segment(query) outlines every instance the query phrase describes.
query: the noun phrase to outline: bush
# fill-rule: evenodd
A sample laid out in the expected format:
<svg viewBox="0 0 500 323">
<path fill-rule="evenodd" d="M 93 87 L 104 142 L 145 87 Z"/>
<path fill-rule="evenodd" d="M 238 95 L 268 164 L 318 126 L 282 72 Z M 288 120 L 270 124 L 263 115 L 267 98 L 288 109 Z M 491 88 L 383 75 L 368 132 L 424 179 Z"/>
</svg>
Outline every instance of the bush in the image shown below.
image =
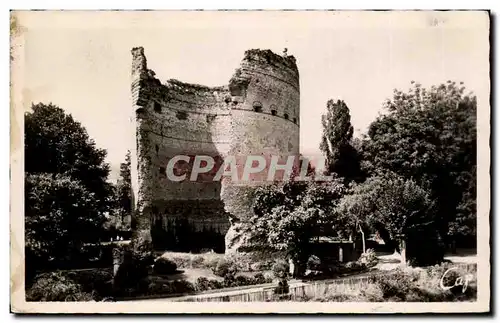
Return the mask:
<svg viewBox="0 0 500 323">
<path fill-rule="evenodd" d="M 302 301 L 314 300 L 315 301 L 328 301 L 377 302 L 385 301 L 394 302 L 442 302 L 475 301 L 477 297 L 477 285 L 473 277 L 477 277 L 474 268 L 457 268 L 452 272 L 448 272 L 444 284 L 452 287 L 457 277 L 466 277 L 471 278 L 465 290 L 460 285 L 444 291 L 440 286 L 440 281 L 445 271 L 452 266 L 446 265 L 438 265 L 424 269 L 405 268 L 404 270 L 400 268 L 383 275 L 373 276 L 368 283 L 363 282 L 353 288 L 341 289 L 334 288 L 325 294 L 315 295 L 305 295 Z"/>
<path fill-rule="evenodd" d="M 223 288 L 225 287 L 223 283 L 217 280 L 212 280 L 205 277 L 199 277 L 196 281 L 195 286 L 195 290 L 198 291 L 214 290 Z"/>
<path fill-rule="evenodd" d="M 307 269 L 317 271 L 321 270 L 321 262 L 320 258 L 314 255 L 313 255 L 311 256 L 310 256 L 307 262 Z"/>
<path fill-rule="evenodd" d="M 203 266 L 204 262 L 205 261 L 203 257 L 199 255 L 196 255 L 196 256 L 192 258 L 191 263 L 191 267 L 194 268 L 199 268 Z"/>
<path fill-rule="evenodd" d="M 265 262 L 255 262 L 251 264 L 250 263 L 250 267 L 251 271 L 262 271 L 266 270 L 271 269 L 272 265 L 272 264 L 270 265 Z"/>
<path fill-rule="evenodd" d="M 207 268 L 212 270 L 212 272 L 216 270 L 217 265 L 221 259 L 218 259 L 215 258 L 211 259 L 206 259 L 205 258 L 204 263 L 206 267 Z"/>
<path fill-rule="evenodd" d="M 61 302 L 72 301 L 90 301 L 94 300 L 94 295 L 88 292 L 84 292 L 82 286 L 78 284 L 61 272 L 54 272 L 50 273 L 46 273 L 36 276 L 33 285 L 26 291 L 26 301 L 57 301 Z"/>
<path fill-rule="evenodd" d="M 143 284 L 145 283 L 144 280 L 148 275 L 152 262 L 150 257 L 144 252 L 133 252 L 127 247 L 123 247 L 122 252 L 124 253 L 123 262 L 119 267 L 113 281 L 113 289 L 114 293 L 119 295 L 124 292 L 128 293 L 132 290 L 142 290 L 146 288 Z"/>
<path fill-rule="evenodd" d="M 230 287 L 234 287 L 237 286 L 235 280 L 235 276 L 233 274 L 229 273 L 225 275 L 224 278 L 223 284 L 224 288 Z"/>
<path fill-rule="evenodd" d="M 255 284 L 262 284 L 270 282 L 272 282 L 272 278 L 270 279 L 271 281 L 269 281 L 262 273 L 258 273 L 253 276 L 254 285 Z"/>
<path fill-rule="evenodd" d="M 235 275 L 237 272 L 237 266 L 231 261 L 223 258 L 218 261 L 216 267 L 212 268 L 212 272 L 216 275 L 222 277 L 224 277 L 228 275 Z"/>
<path fill-rule="evenodd" d="M 287 261 L 282 259 L 277 259 L 279 260 L 276 260 L 272 267 L 272 270 L 275 278 L 284 278 L 288 277 L 290 269 L 289 263 Z"/>
<path fill-rule="evenodd" d="M 212 290 L 220 289 L 224 288 L 224 284 L 223 283 L 219 281 L 214 279 L 209 281 L 209 289 Z"/>
<path fill-rule="evenodd" d="M 413 287 L 412 282 L 409 276 L 401 271 L 402 270 L 397 270 L 396 272 L 390 275 L 381 275 L 375 277 L 375 282 L 381 290 L 383 298 L 390 301 L 405 301 L 408 294 L 413 291 Z"/>
<path fill-rule="evenodd" d="M 235 277 L 235 286 L 246 286 L 255 284 L 255 280 L 251 277 L 239 275 Z"/>
<path fill-rule="evenodd" d="M 181 294 L 193 292 L 195 291 L 195 286 L 191 283 L 189 281 L 183 280 L 177 280 L 170 283 L 170 287 L 172 291 L 172 293 L 177 294 Z"/>
<path fill-rule="evenodd" d="M 198 277 L 195 283 L 195 290 L 197 291 L 201 291 L 210 290 L 210 280 L 205 277 Z"/>
<path fill-rule="evenodd" d="M 272 282 L 272 277 L 265 277 L 262 273 L 258 273 L 251 277 L 241 275 L 235 276 L 231 274 L 226 275 L 223 282 L 216 280 L 208 279 L 205 277 L 199 277 L 196 281 L 195 287 L 196 291 L 202 291 L 233 287 L 254 285 L 268 283 Z"/>
<path fill-rule="evenodd" d="M 72 280 L 76 283 L 79 284 L 84 292 L 93 293 L 96 300 L 99 300 L 107 296 L 111 296 L 112 294 L 113 275 L 111 270 L 101 269 L 92 269 L 88 270 L 69 271 L 66 274 L 67 277 Z"/>
<path fill-rule="evenodd" d="M 279 282 L 277 287 L 274 290 L 274 294 L 279 295 L 288 294 L 289 292 L 289 287 L 288 282 L 285 278 L 281 278 Z"/>
<path fill-rule="evenodd" d="M 151 278 L 147 278 L 140 284 L 141 288 L 132 291 L 126 296 L 144 296 L 161 295 L 182 294 L 191 293 L 196 290 L 195 285 L 185 280 L 177 280 L 170 282 L 160 279 Z"/>
<path fill-rule="evenodd" d="M 235 276 L 231 274 L 227 274 L 224 278 L 224 287 L 228 288 L 229 287 L 247 286 L 255 284 L 255 280 L 251 277 L 249 277 L 241 275 Z"/>
<path fill-rule="evenodd" d="M 153 269 L 154 273 L 160 275 L 167 275 L 176 273 L 177 269 L 177 267 L 176 263 L 168 259 L 164 258 L 159 258 L 154 262 Z"/>
<path fill-rule="evenodd" d="M 176 264 L 177 268 L 189 268 L 190 266 L 190 258 L 186 257 L 184 257 L 175 256 L 170 258 L 170 260 L 174 262 Z"/>
<path fill-rule="evenodd" d="M 364 265 L 368 268 L 375 266 L 378 262 L 378 259 L 374 250 L 372 249 L 367 249 L 365 253 L 362 253 L 359 259 L 358 258 L 358 262 Z"/>
<path fill-rule="evenodd" d="M 341 271 L 344 273 L 348 273 L 359 270 L 358 269 L 359 265 L 357 262 L 348 262 L 342 267 L 345 269 Z"/>
</svg>

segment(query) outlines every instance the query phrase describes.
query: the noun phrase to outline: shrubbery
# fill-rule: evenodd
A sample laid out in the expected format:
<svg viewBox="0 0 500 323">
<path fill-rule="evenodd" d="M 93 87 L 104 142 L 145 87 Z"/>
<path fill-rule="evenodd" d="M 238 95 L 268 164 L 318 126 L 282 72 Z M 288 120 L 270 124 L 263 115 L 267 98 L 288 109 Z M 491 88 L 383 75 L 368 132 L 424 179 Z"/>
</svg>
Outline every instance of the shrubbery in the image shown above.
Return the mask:
<svg viewBox="0 0 500 323">
<path fill-rule="evenodd" d="M 317 271 L 322 269 L 321 267 L 322 263 L 319 257 L 313 255 L 309 257 L 307 264 L 307 269 Z"/>
<path fill-rule="evenodd" d="M 160 275 L 167 275 L 176 273 L 177 269 L 177 267 L 176 263 L 168 259 L 164 258 L 157 258 L 154 263 L 153 268 L 154 273 Z"/>
<path fill-rule="evenodd" d="M 161 279 L 157 279 L 150 277 L 145 279 L 143 284 L 141 284 L 141 288 L 133 291 L 124 296 L 132 297 L 143 296 L 166 295 L 179 294 L 179 295 L 191 293 L 196 290 L 194 284 L 191 283 L 185 280 L 166 281 Z"/>
<path fill-rule="evenodd" d="M 260 273 L 258 273 L 254 275 L 254 283 L 257 284 L 261 284 L 268 283 L 272 282 L 272 279 L 273 278 L 264 276 L 264 274 Z"/>
<path fill-rule="evenodd" d="M 200 254 L 174 253 L 166 253 L 161 257 L 166 257 L 176 264 L 178 268 L 190 268 L 211 269 L 215 267 L 221 258 L 224 258 L 225 256 L 221 254 L 210 253 Z"/>
<path fill-rule="evenodd" d="M 195 287 L 197 291 L 215 290 L 217 289 L 233 287 L 255 285 L 267 283 L 272 283 L 272 277 L 265 277 L 262 273 L 258 273 L 251 277 L 241 275 L 235 276 L 230 274 L 225 276 L 223 282 L 213 279 L 208 279 L 205 277 L 199 277 L 196 282 Z"/>
<path fill-rule="evenodd" d="M 289 291 L 288 280 L 290 270 L 290 266 L 288 262 L 286 260 L 282 259 L 277 259 L 279 260 L 276 260 L 272 267 L 272 269 L 274 277 L 279 279 L 278 285 L 274 290 L 274 294 L 277 295 L 283 295 L 288 294 Z"/>
<path fill-rule="evenodd" d="M 309 279 L 322 279 L 333 278 L 349 274 L 353 274 L 366 271 L 369 268 L 364 260 L 362 261 L 358 260 L 358 261 L 349 262 L 345 263 L 338 263 L 328 265 L 324 264 L 321 265 L 320 270 L 311 270 L 305 277 Z"/>
<path fill-rule="evenodd" d="M 150 272 L 151 266 L 154 261 L 151 254 L 144 250 L 136 250 L 132 251 L 130 247 L 124 246 L 122 247 L 123 257 L 123 262 L 119 267 L 113 282 L 113 290 L 115 295 L 131 293 L 136 290 L 144 289 L 145 279 Z"/>
<path fill-rule="evenodd" d="M 204 262 L 204 258 L 202 256 L 198 255 L 191 259 L 191 267 L 194 268 L 198 268 L 202 266 Z"/>
<path fill-rule="evenodd" d="M 215 267 L 212 268 L 212 272 L 216 275 L 222 277 L 224 277 L 228 275 L 235 275 L 238 271 L 238 269 L 235 263 L 230 260 L 223 258 L 221 258 L 217 263 Z"/>
<path fill-rule="evenodd" d="M 65 273 L 66 276 L 81 286 L 84 292 L 93 293 L 96 300 L 100 300 L 105 297 L 111 296 L 113 280 L 113 275 L 110 269 L 91 269 L 89 270 L 81 270 L 69 271 Z"/>
<path fill-rule="evenodd" d="M 224 284 L 221 282 L 217 280 L 213 279 L 209 279 L 205 277 L 199 277 L 196 281 L 195 285 L 195 289 L 198 291 L 202 291 L 218 289 L 224 288 Z"/>
<path fill-rule="evenodd" d="M 378 259 L 374 250 L 372 249 L 367 249 L 365 253 L 362 253 L 359 259 L 358 258 L 358 262 L 365 265 L 369 268 L 374 266 L 378 263 Z"/>
<path fill-rule="evenodd" d="M 280 280 L 277 287 L 274 290 L 274 294 L 279 295 L 288 294 L 289 292 L 289 288 L 288 281 L 285 279 L 280 279 Z"/>
<path fill-rule="evenodd" d="M 289 274 L 290 268 L 289 263 L 285 260 L 281 259 L 277 259 L 279 260 L 276 260 L 272 267 L 272 272 L 273 270 L 274 277 L 282 279 L 287 278 Z"/>
<path fill-rule="evenodd" d="M 75 282 L 75 281 L 67 277 L 64 273 L 58 272 L 54 272 L 50 273 L 45 273 L 37 276 L 32 286 L 26 291 L 26 301 L 57 301 L 61 302 L 72 301 L 90 301 L 94 300 L 94 296 L 92 293 L 84 292 L 83 287 Z"/>
<path fill-rule="evenodd" d="M 444 264 L 423 269 L 415 268 L 397 269 L 384 275 L 379 275 L 373 276 L 370 282 L 362 285 L 357 288 L 343 289 L 339 290 L 335 289 L 331 292 L 324 295 L 310 295 L 303 300 L 346 302 L 346 301 L 357 302 L 441 302 L 464 301 L 473 301 L 477 298 L 476 270 L 467 271 L 459 268 L 448 272 L 444 281 L 445 286 L 453 286 L 457 277 L 474 277 L 468 283 L 466 289 L 462 285 L 453 287 L 447 290 L 443 290 L 440 285 L 441 279 L 446 271 L 451 266 Z"/>
</svg>

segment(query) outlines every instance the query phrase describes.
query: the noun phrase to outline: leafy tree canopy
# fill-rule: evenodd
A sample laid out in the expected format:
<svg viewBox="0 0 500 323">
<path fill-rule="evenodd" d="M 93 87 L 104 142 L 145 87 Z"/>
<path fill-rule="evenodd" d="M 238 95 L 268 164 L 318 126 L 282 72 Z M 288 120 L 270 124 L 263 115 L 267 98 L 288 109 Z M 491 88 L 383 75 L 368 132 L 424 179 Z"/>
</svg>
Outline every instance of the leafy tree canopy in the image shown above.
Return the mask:
<svg viewBox="0 0 500 323">
<path fill-rule="evenodd" d="M 311 253 L 310 245 L 313 239 L 319 236 L 333 236 L 338 237 L 343 234 L 344 226 L 341 219 L 337 219 L 333 211 L 337 202 L 344 193 L 345 188 L 341 180 L 330 182 L 321 183 L 315 182 L 291 182 L 276 186 L 260 188 L 256 195 L 254 206 L 255 215 L 250 221 L 249 229 L 254 244 L 286 253 L 300 265 L 304 265 Z"/>
<path fill-rule="evenodd" d="M 94 193 L 89 192 L 80 182 L 62 174 L 54 174 L 41 173 L 25 175 L 25 225 L 26 247 L 40 257 L 45 258 L 64 259 L 68 257 L 74 252 L 79 252 L 84 242 L 90 242 L 99 240 L 99 231 L 106 217 L 96 211 L 97 201 Z"/>
<path fill-rule="evenodd" d="M 41 103 L 32 106 L 32 111 L 25 114 L 25 201 L 26 247 L 29 254 L 44 260 L 54 259 L 63 260 L 80 252 L 84 242 L 97 242 L 101 236 L 105 215 L 113 205 L 112 185 L 106 181 L 109 173 L 109 165 L 105 163 L 106 151 L 96 148 L 94 141 L 90 139 L 84 127 L 61 109 L 51 104 L 47 105 Z"/>
<path fill-rule="evenodd" d="M 112 186 L 107 181 L 109 173 L 109 165 L 105 162 L 106 150 L 97 148 L 94 141 L 90 139 L 84 127 L 71 116 L 55 105 L 39 103 L 32 105 L 32 111 L 25 114 L 25 172 L 29 174 L 64 174 L 80 182 L 89 192 L 94 193 L 97 201 L 96 209 L 100 212 L 109 211 L 112 198 Z"/>
<path fill-rule="evenodd" d="M 120 177 L 118 180 L 116 187 L 116 200 L 117 204 L 114 216 L 116 217 L 116 222 L 118 222 L 114 225 L 120 229 L 129 229 L 132 210 L 132 199 L 131 176 L 131 156 L 130 151 L 127 151 L 124 162 L 120 164 Z"/>
<path fill-rule="evenodd" d="M 362 142 L 362 151 L 365 168 L 372 174 L 382 171 L 392 171 L 405 178 L 415 180 L 419 186 L 430 190 L 437 203 L 440 230 L 442 234 L 475 234 L 476 207 L 475 203 L 476 189 L 476 97 L 465 93 L 464 85 L 449 81 L 445 84 L 426 89 L 415 83 L 407 93 L 395 89 L 394 96 L 385 103 L 386 114 L 380 116 L 370 125 L 367 136 Z"/>
<path fill-rule="evenodd" d="M 354 180 L 358 181 L 363 179 L 361 172 L 359 155 L 352 142 L 353 136 L 353 127 L 350 120 L 351 120 L 349 109 L 344 101 L 339 100 L 336 102 L 330 99 L 327 103 L 327 111 L 321 118 L 323 131 L 322 137 L 320 145 L 320 149 L 323 153 L 327 163 L 327 168 L 330 173 L 334 172 L 340 177 L 344 178 L 347 182 Z"/>
</svg>

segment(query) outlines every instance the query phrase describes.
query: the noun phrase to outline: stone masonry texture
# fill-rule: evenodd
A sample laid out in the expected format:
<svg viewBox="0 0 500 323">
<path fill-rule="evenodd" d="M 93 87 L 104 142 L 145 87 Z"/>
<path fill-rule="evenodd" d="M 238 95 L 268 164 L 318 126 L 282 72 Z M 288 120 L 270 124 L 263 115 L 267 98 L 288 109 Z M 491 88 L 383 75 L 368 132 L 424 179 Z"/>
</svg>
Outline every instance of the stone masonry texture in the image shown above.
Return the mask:
<svg viewBox="0 0 500 323">
<path fill-rule="evenodd" d="M 175 80 L 160 82 L 153 71 L 149 70 L 143 47 L 132 48 L 132 106 L 134 113 L 135 142 L 132 146 L 132 182 L 134 211 L 132 223 L 133 237 L 152 242 L 156 249 L 193 252 L 211 249 L 217 252 L 234 252 L 245 243 L 245 234 L 239 229 L 252 213 L 252 192 L 259 183 L 233 183 L 229 181 L 189 181 L 173 182 L 168 179 L 165 173 L 168 161 L 176 155 L 208 155 L 222 161 L 228 156 L 260 155 L 267 159 L 273 155 L 280 156 L 280 160 L 299 155 L 299 125 L 300 103 L 299 74 L 294 56 L 280 56 L 268 50 L 249 50 L 245 52 L 243 60 L 226 86 L 212 87 L 185 83 Z"/>
</svg>

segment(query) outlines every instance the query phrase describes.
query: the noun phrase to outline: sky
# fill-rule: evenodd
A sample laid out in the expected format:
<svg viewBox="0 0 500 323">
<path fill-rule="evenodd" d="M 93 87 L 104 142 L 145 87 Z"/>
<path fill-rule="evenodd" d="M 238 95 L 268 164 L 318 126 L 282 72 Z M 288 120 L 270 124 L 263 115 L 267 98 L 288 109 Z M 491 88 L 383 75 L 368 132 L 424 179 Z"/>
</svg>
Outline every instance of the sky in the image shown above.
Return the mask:
<svg viewBox="0 0 500 323">
<path fill-rule="evenodd" d="M 270 12 L 169 12 L 165 11 L 120 12 L 20 12 L 16 14 L 23 41 L 22 52 L 22 103 L 26 112 L 34 102 L 53 103 L 62 108 L 83 124 L 98 146 L 108 151 L 107 161 L 112 165 L 114 176 L 127 151 L 133 131 L 129 123 L 132 111 L 130 100 L 131 47 L 144 46 L 149 67 L 161 81 L 173 78 L 186 82 L 215 86 L 226 85 L 242 59 L 245 50 L 253 48 L 268 49 L 280 54 L 287 48 L 288 54 L 295 56 L 300 74 L 301 108 L 300 118 L 301 152 L 306 155 L 318 154 L 321 134 L 321 116 L 329 99 L 343 99 L 349 107 L 356 136 L 362 134 L 382 110 L 382 103 L 392 95 L 394 88 L 407 90 L 413 80 L 427 87 L 451 80 L 465 83 L 466 88 L 478 95 L 478 105 L 489 103 L 489 68 L 488 17 L 484 12 L 352 12 L 348 11 Z"/>
</svg>

